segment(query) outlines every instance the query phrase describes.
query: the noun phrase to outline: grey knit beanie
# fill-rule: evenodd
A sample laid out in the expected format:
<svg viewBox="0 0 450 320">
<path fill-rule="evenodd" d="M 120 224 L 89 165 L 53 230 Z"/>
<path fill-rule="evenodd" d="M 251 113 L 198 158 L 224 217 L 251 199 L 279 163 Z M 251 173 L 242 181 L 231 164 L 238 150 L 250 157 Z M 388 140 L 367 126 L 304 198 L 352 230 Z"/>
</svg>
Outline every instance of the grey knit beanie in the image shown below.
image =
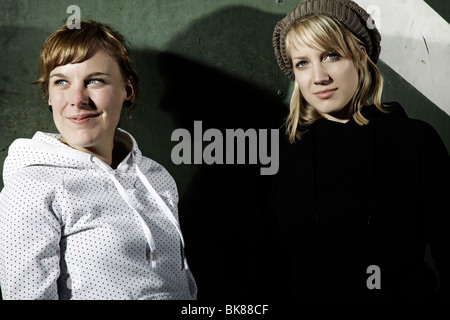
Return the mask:
<svg viewBox="0 0 450 320">
<path fill-rule="evenodd" d="M 275 52 L 275 56 L 282 71 L 286 74 L 289 79 L 294 80 L 295 78 L 290 60 L 286 53 L 285 38 L 293 23 L 299 19 L 308 16 L 316 14 L 322 14 L 334 18 L 342 23 L 357 37 L 363 42 L 368 55 L 375 64 L 378 60 L 381 49 L 380 43 L 381 39 L 381 35 L 375 27 L 371 17 L 366 11 L 353 1 L 349 0 L 305 0 L 293 8 L 287 16 L 277 23 L 273 35 L 273 45 Z M 368 26 L 368 21 L 370 24 L 370 29 Z"/>
</svg>

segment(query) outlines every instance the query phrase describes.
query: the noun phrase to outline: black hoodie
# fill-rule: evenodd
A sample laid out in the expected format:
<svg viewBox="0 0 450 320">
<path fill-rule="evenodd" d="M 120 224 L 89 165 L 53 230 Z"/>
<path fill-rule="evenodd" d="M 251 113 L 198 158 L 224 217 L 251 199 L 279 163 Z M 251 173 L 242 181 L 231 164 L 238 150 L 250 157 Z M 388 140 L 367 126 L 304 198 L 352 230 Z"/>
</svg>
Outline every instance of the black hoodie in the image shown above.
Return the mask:
<svg viewBox="0 0 450 320">
<path fill-rule="evenodd" d="M 288 278 L 278 282 L 277 292 L 286 292 L 288 298 L 433 298 L 437 282 L 435 273 L 424 261 L 426 246 L 430 247 L 440 279 L 440 296 L 449 297 L 450 249 L 450 222 L 448 199 L 450 195 L 450 157 L 437 132 L 425 122 L 408 118 L 399 103 L 384 104 L 387 113 L 383 113 L 374 106 L 365 107 L 362 111 L 364 116 L 370 120 L 369 125 L 360 126 L 352 119 L 346 123 L 342 123 L 321 119 L 313 123 L 301 139 L 293 144 L 282 143 L 279 172 L 274 178 L 272 197 L 273 213 L 281 235 L 279 245 Z M 381 284 L 380 289 L 368 289 L 368 278 L 370 283 Z M 377 266 L 380 272 L 375 275 L 369 266 Z M 373 281 L 372 275 L 380 277 Z"/>
</svg>

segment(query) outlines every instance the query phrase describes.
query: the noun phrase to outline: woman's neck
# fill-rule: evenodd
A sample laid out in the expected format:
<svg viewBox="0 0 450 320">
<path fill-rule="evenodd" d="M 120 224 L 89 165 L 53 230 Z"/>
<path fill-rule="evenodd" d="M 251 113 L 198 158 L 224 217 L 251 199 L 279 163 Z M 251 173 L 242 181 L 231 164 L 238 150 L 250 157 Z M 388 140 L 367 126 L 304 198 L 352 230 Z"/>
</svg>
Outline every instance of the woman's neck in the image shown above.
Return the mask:
<svg viewBox="0 0 450 320">
<path fill-rule="evenodd" d="M 86 153 L 95 155 L 98 158 L 110 166 L 115 169 L 120 162 L 121 161 L 117 162 L 117 157 L 114 157 L 113 151 L 114 147 L 114 136 L 111 141 L 105 141 L 94 146 L 85 146 L 87 147 L 81 146 L 73 145 L 68 142 L 63 138 L 59 139 L 64 143 L 72 148 Z"/>
</svg>

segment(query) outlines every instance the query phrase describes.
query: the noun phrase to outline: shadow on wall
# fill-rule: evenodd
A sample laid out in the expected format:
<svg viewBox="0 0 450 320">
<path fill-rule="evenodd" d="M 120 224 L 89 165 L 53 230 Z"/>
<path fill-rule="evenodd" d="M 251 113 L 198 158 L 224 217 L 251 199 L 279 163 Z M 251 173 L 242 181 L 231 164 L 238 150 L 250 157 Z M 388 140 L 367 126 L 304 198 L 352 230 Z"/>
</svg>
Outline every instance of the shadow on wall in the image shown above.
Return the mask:
<svg viewBox="0 0 450 320">
<path fill-rule="evenodd" d="M 188 189 L 180 201 L 181 222 L 185 230 L 189 248 L 189 257 L 200 288 L 199 298 L 253 298 L 261 290 L 253 291 L 264 279 L 260 278 L 251 279 L 259 272 L 267 267 L 269 252 L 267 244 L 271 242 L 271 232 L 262 232 L 261 219 L 266 205 L 271 178 L 267 176 L 260 176 L 260 165 L 207 165 L 203 164 L 197 172 Z M 177 125 L 188 129 L 193 137 L 193 120 L 202 120 L 204 131 L 210 128 L 216 128 L 225 133 L 226 128 L 258 129 L 279 128 L 284 107 L 275 97 L 261 89 L 203 66 L 173 55 L 162 55 L 161 67 L 166 67 L 165 78 L 175 80 L 169 82 L 162 106 L 174 115 Z M 180 67 L 189 74 L 196 74 L 195 80 L 180 88 L 179 83 L 176 79 Z M 197 79 L 207 79 L 202 86 L 202 96 L 198 97 Z M 259 249 L 267 254 L 258 257 Z M 224 149 L 224 160 L 227 153 Z"/>
<path fill-rule="evenodd" d="M 163 128 L 155 122 L 155 113 L 161 111 L 170 116 L 175 128 L 186 128 L 194 138 L 194 121 L 202 121 L 203 132 L 210 128 L 221 130 L 225 141 L 225 129 L 261 129 L 280 128 L 287 111 L 278 87 L 283 76 L 279 70 L 274 57 L 271 42 L 273 26 L 282 17 L 245 7 L 231 7 L 213 13 L 194 22 L 169 43 L 164 52 L 159 53 L 147 51 L 135 53 L 137 67 L 147 90 L 141 100 L 151 107 L 157 105 L 158 110 L 140 113 L 133 125 L 138 128 L 147 124 L 153 132 L 152 124 L 163 130 L 158 137 L 165 139 L 166 156 L 178 142 L 170 142 L 171 131 L 170 122 Z M 239 164 L 188 165 L 182 164 L 175 170 L 165 164 L 178 183 L 186 183 L 178 179 L 188 179 L 189 183 L 180 194 L 180 222 L 186 239 L 188 260 L 199 287 L 199 299 L 245 299 L 270 296 L 270 282 L 275 282 L 282 271 L 276 272 L 276 261 L 281 258 L 279 250 L 275 253 L 271 245 L 276 239 L 274 231 L 265 224 L 266 212 L 271 176 L 260 176 L 260 165 Z M 139 144 L 148 143 L 141 138 Z M 224 160 L 227 153 L 223 150 Z M 184 169 L 188 174 L 179 172 Z M 204 142 L 203 147 L 211 143 Z M 151 146 L 144 145 L 151 151 Z"/>
</svg>

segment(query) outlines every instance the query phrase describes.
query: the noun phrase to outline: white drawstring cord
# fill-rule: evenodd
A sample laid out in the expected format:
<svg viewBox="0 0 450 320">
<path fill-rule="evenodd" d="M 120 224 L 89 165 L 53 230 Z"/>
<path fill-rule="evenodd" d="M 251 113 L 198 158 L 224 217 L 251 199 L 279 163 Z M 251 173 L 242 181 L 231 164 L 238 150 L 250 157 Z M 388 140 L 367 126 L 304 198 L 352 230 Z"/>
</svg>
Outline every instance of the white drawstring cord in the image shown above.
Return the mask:
<svg viewBox="0 0 450 320">
<path fill-rule="evenodd" d="M 134 206 L 131 199 L 126 191 L 114 175 L 114 171 L 105 163 L 93 155 L 90 155 L 90 160 L 95 163 L 111 177 L 118 191 L 122 197 L 129 206 L 138 216 L 143 230 L 151 251 L 151 264 L 152 268 L 156 268 L 156 246 L 151 231 L 139 212 Z M 159 195 L 149 182 L 137 165 L 136 166 L 136 171 L 139 178 L 165 214 L 177 230 L 181 240 L 183 249 L 184 267 L 186 271 L 188 268 L 186 257 L 184 255 L 184 247 L 185 245 L 183 236 L 179 225 L 173 214 Z"/>
<path fill-rule="evenodd" d="M 147 189 L 150 194 L 156 201 L 166 216 L 172 223 L 175 227 L 180 237 L 182 243 L 183 253 L 183 259 L 185 271 L 189 269 L 186 258 L 184 252 L 185 245 L 184 238 L 182 234 L 181 229 L 178 222 L 174 216 L 172 212 L 156 191 L 142 172 L 136 164 L 136 170 L 137 174 L 144 185 Z"/>
</svg>

